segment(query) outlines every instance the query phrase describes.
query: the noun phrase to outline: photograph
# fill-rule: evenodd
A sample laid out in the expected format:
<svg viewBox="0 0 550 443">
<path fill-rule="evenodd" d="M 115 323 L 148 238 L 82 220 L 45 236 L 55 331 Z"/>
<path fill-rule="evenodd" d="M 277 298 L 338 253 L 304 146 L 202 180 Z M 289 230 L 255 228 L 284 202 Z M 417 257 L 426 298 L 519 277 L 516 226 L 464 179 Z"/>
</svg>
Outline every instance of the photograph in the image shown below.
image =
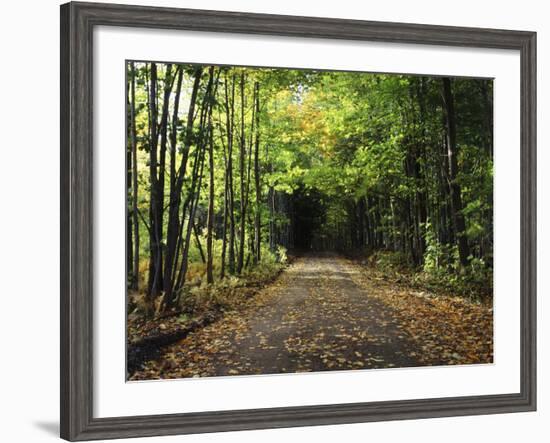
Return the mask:
<svg viewBox="0 0 550 443">
<path fill-rule="evenodd" d="M 126 60 L 126 171 L 126 213 L 127 331 L 126 380 L 133 381 L 201 377 L 485 364 L 493 363 L 493 79 L 299 69 L 209 65 L 136 60 Z"/>
<path fill-rule="evenodd" d="M 62 4 L 51 42 L 59 44 L 59 59 L 33 48 L 21 52 L 61 62 L 42 73 L 59 78 L 59 114 L 46 113 L 34 121 L 18 118 L 18 126 L 58 130 L 60 155 L 56 158 L 39 143 L 31 181 L 11 180 L 28 188 L 30 200 L 14 188 L 12 208 L 29 207 L 29 214 L 12 218 L 46 241 L 57 238 L 34 226 L 48 199 L 43 184 L 53 180 L 59 196 L 59 273 L 47 267 L 55 260 L 37 260 L 44 278 L 10 280 L 36 284 L 42 309 L 31 309 L 31 322 L 45 334 L 59 316 L 58 340 L 47 338 L 59 348 L 18 346 L 38 362 L 57 357 L 55 365 L 23 365 L 21 380 L 55 390 L 59 409 L 48 406 L 46 418 L 59 411 L 59 436 L 67 441 L 102 440 L 214 433 L 242 439 L 280 441 L 280 432 L 295 433 L 289 440 L 348 441 L 358 429 L 399 440 L 442 435 L 430 428 L 443 425 L 443 433 L 463 442 L 474 435 L 501 441 L 521 441 L 527 429 L 540 429 L 538 369 L 546 356 L 537 351 L 539 225 L 536 192 L 546 175 L 537 173 L 538 102 L 537 87 L 540 34 L 545 28 L 519 6 L 509 21 L 498 19 L 491 4 L 473 18 L 461 9 L 450 15 L 433 8 L 396 8 L 385 3 L 321 9 L 292 2 L 254 10 L 230 5 L 142 5 L 78 2 Z M 59 285 L 59 307 L 44 298 L 46 275 Z M 55 100 L 22 100 L 16 97 L 5 102 L 23 106 L 17 116 L 28 115 L 28 103 L 49 104 Z M 29 273 L 28 257 L 13 261 L 21 275 Z M 19 399 L 21 386 L 17 384 L 8 386 L 8 399 Z M 32 247 L 13 246 L 9 251 L 53 251 Z M 57 88 L 33 88 L 31 94 L 57 92 Z M 538 417 L 533 427 L 513 424 Z M 23 77 L 36 77 L 36 69 L 21 70 Z M 15 244 L 28 237 L 8 236 Z M 20 423 L 15 421 L 14 432 L 22 436 Z M 20 142 L 7 143 L 19 153 Z M 31 331 L 14 324 L 12 331 Z"/>
</svg>

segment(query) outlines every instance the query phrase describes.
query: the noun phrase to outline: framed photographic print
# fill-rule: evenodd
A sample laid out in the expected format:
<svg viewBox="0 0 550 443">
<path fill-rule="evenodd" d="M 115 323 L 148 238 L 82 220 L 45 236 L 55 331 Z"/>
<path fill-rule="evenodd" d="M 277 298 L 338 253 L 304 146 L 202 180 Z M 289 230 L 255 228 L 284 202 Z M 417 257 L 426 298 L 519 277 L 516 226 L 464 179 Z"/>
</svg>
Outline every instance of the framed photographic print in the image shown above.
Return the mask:
<svg viewBox="0 0 550 443">
<path fill-rule="evenodd" d="M 536 84 L 536 33 L 527 32 L 88 3 L 67 3 L 61 9 L 61 436 L 70 441 L 527 411 L 536 409 L 536 228 Z"/>
</svg>

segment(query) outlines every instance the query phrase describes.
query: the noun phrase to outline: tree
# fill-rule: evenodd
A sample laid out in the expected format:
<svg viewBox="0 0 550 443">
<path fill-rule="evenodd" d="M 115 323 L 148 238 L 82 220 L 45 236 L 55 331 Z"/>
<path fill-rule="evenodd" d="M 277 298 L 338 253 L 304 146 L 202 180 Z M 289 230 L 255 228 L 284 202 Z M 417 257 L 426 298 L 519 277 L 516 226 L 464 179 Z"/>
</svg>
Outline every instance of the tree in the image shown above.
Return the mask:
<svg viewBox="0 0 550 443">
<path fill-rule="evenodd" d="M 212 112 L 210 109 L 208 118 L 209 138 L 208 144 L 209 148 L 209 189 L 208 210 L 207 233 L 207 265 L 206 269 L 207 275 L 207 282 L 210 284 L 214 282 L 213 271 L 213 254 L 212 250 L 213 236 L 214 204 L 214 191 L 215 187 L 214 178 L 214 145 L 212 119 Z"/>
<path fill-rule="evenodd" d="M 187 119 L 183 136 L 183 142 L 182 151 L 179 168 L 175 170 L 177 143 L 177 113 L 178 109 L 175 106 L 173 122 L 173 129 L 174 133 L 172 138 L 173 154 L 170 161 L 175 164 L 171 168 L 171 180 L 168 211 L 167 235 L 165 268 L 165 280 L 164 284 L 165 292 L 165 298 L 164 302 L 165 308 L 171 307 L 175 301 L 174 290 L 177 289 L 176 284 L 178 265 L 178 253 L 181 248 L 181 234 L 184 223 L 184 217 L 187 205 L 185 204 L 181 215 L 180 214 L 183 187 L 186 177 L 186 173 L 190 150 L 193 139 L 193 128 L 195 120 L 195 109 L 202 76 L 202 67 L 197 67 L 193 69 L 193 84 L 187 114 Z M 179 107 L 179 95 L 177 95 L 176 105 Z"/>
<path fill-rule="evenodd" d="M 130 289 L 138 291 L 139 259 L 140 241 L 138 207 L 138 171 L 137 148 L 136 111 L 136 75 L 134 62 L 130 62 L 130 101 L 130 125 L 129 123 L 130 133 L 129 138 L 131 146 L 130 163 L 131 161 L 131 190 L 132 197 L 131 220 L 127 225 L 132 228 L 127 230 L 133 233 L 133 246 L 132 257 L 129 261 L 132 265 Z"/>
<path fill-rule="evenodd" d="M 261 195 L 260 172 L 260 128 L 260 106 L 259 83 L 255 82 L 254 86 L 255 106 L 255 126 L 256 132 L 255 132 L 254 155 L 254 173 L 256 205 L 255 208 L 255 219 L 254 228 L 255 250 L 256 254 L 254 259 L 255 263 L 260 262 L 261 258 Z"/>
<path fill-rule="evenodd" d="M 441 79 L 442 81 L 443 93 L 442 93 L 445 112 L 446 136 L 447 153 L 449 161 L 449 183 L 451 198 L 451 204 L 454 224 L 460 259 L 462 266 L 468 266 L 469 249 L 465 231 L 465 223 L 462 211 L 463 210 L 460 186 L 457 181 L 458 169 L 458 148 L 456 140 L 456 121 L 451 82 L 449 78 L 445 77 Z"/>
<path fill-rule="evenodd" d="M 492 268 L 492 84 L 490 80 L 437 78 L 398 75 L 128 62 L 126 180 L 128 198 L 127 231 L 128 289 L 145 292 L 150 311 L 177 309 L 191 280 L 213 284 L 218 268 L 220 280 L 230 274 L 240 279 L 249 278 L 249 272 L 285 257 L 284 249 L 338 250 L 365 256 L 378 251 L 393 254 L 417 272 L 470 272 L 474 266 Z M 139 289 L 139 276 L 147 284 Z"/>
</svg>

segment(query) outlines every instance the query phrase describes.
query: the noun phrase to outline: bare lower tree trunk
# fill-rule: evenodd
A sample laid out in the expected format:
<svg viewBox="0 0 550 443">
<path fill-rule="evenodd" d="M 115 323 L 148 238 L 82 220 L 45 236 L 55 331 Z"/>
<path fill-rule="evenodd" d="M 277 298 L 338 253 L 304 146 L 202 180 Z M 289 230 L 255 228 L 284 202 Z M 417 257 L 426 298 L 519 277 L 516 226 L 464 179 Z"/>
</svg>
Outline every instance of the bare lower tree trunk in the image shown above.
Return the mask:
<svg viewBox="0 0 550 443">
<path fill-rule="evenodd" d="M 239 241 L 239 245 L 237 265 L 237 272 L 239 275 L 242 271 L 244 262 L 245 236 L 246 226 L 245 175 L 245 159 L 246 151 L 245 122 L 245 74 L 242 70 L 240 81 L 241 117 L 240 143 L 239 158 L 240 186 L 240 218 Z"/>
<path fill-rule="evenodd" d="M 188 210 L 191 211 L 195 198 L 195 190 L 200 177 L 203 159 L 202 151 L 200 145 L 195 152 L 191 176 L 191 185 L 186 198 L 182 206 L 179 226 L 177 234 L 177 240 L 175 250 L 172 275 L 173 286 L 171 290 L 172 297 L 165 297 L 165 309 L 172 307 L 179 299 L 177 292 L 181 289 L 182 279 L 180 278 L 184 260 L 186 256 L 185 252 L 180 254 L 180 251 L 185 250 L 185 241 L 187 237 L 184 234 L 184 227 L 189 228 L 189 222 L 185 226 L 185 221 Z"/>
<path fill-rule="evenodd" d="M 275 252 L 275 238 L 276 234 L 275 229 L 275 191 L 273 186 L 270 182 L 268 189 L 268 193 L 267 202 L 269 209 L 269 247 L 271 253 Z M 270 175 L 273 171 L 273 167 L 272 162 L 268 160 L 267 171 Z M 268 149 L 266 144 L 266 160 L 268 157 Z"/>
<path fill-rule="evenodd" d="M 188 220 L 185 231 L 185 235 L 183 235 L 184 216 L 186 211 L 182 214 L 182 231 L 180 234 L 176 257 L 179 253 L 180 247 L 183 247 L 181 258 L 181 263 L 175 284 L 175 288 L 178 292 L 182 287 L 185 281 L 188 268 L 188 257 L 190 245 L 191 234 L 193 230 L 196 210 L 199 201 L 204 168 L 206 145 L 207 141 L 205 137 L 209 136 L 202 130 L 198 141 L 193 173 L 191 188 L 184 206 L 185 210 L 189 205 L 189 211 Z M 204 98 L 199 120 L 199 128 L 205 128 L 208 114 L 209 99 L 211 92 L 213 78 L 210 74 Z M 177 294 L 176 304 L 179 300 L 181 294 Z"/>
<path fill-rule="evenodd" d="M 193 226 L 192 227 L 195 238 L 195 242 L 199 251 L 200 256 L 203 264 L 206 264 L 207 262 L 202 246 L 198 232 L 197 228 L 196 223 L 193 222 Z"/>
<path fill-rule="evenodd" d="M 255 237 L 255 251 L 254 262 L 257 263 L 261 261 L 261 195 L 260 172 L 259 152 L 260 140 L 260 130 L 259 132 L 260 117 L 259 82 L 255 82 L 255 115 L 256 119 L 255 130 L 256 130 L 255 137 L 254 162 L 254 171 L 255 187 L 256 205 L 254 225 Z"/>
<path fill-rule="evenodd" d="M 231 89 L 230 93 L 226 82 L 225 98 L 228 145 L 227 174 L 227 182 L 229 225 L 229 249 L 228 253 L 229 269 L 229 274 L 235 274 L 235 210 L 234 193 L 233 170 L 234 125 L 235 115 L 235 91 L 236 79 L 234 73 L 231 80 Z"/>
<path fill-rule="evenodd" d="M 447 146 L 447 150 L 449 162 L 449 175 L 452 213 L 459 253 L 460 263 L 465 267 L 468 263 L 469 249 L 465 231 L 465 224 L 464 217 L 462 213 L 462 208 L 461 188 L 457 181 L 458 169 L 458 164 L 457 160 L 458 152 L 458 148 L 456 142 L 456 122 L 451 82 L 450 78 L 442 78 L 443 91 L 442 92 L 445 111 Z"/>
<path fill-rule="evenodd" d="M 209 123 L 209 149 L 208 147 L 209 155 L 209 196 L 207 226 L 207 260 L 206 265 L 207 279 L 207 283 L 211 284 L 214 282 L 213 271 L 213 255 L 212 251 L 213 241 L 213 232 L 214 206 L 214 148 L 212 124 L 211 118 L 211 114 L 210 112 Z"/>
<path fill-rule="evenodd" d="M 132 178 L 133 174 L 132 165 L 133 142 L 132 135 L 132 108 L 130 86 L 132 82 L 126 81 L 126 120 L 127 125 L 126 152 L 126 237 L 126 270 L 127 288 L 134 289 L 133 284 L 135 275 L 133 262 L 134 257 L 133 252 L 133 232 L 136 228 L 133 224 L 132 211 L 130 205 L 132 200 Z M 128 80 L 133 73 L 127 71 Z"/>
<path fill-rule="evenodd" d="M 220 279 L 225 278 L 225 266 L 226 262 L 227 242 L 228 213 L 228 206 L 227 173 L 227 165 L 225 165 L 225 171 L 224 182 L 225 186 L 224 193 L 224 208 L 223 217 L 222 240 L 221 265 L 220 266 Z"/>
<path fill-rule="evenodd" d="M 185 281 L 188 268 L 188 258 L 191 234 L 195 216 L 196 209 L 199 200 L 204 166 L 205 152 L 205 148 L 201 148 L 200 157 L 200 169 L 198 173 L 198 184 L 196 188 L 196 197 L 194 195 L 190 204 L 189 217 L 185 236 L 183 240 L 183 248 L 181 266 L 176 284 L 176 288 L 179 290 Z M 176 300 L 179 301 L 179 293 Z"/>
<path fill-rule="evenodd" d="M 136 123 L 135 100 L 135 88 L 136 84 L 135 79 L 135 66 L 132 61 L 130 64 L 131 70 L 131 80 L 130 127 L 131 125 L 130 137 L 132 148 L 131 163 L 132 161 L 132 219 L 134 231 L 133 252 L 133 269 L 132 274 L 131 289 L 135 290 L 139 290 L 139 259 L 140 239 L 139 230 L 138 207 L 138 173 L 137 150 Z"/>
<path fill-rule="evenodd" d="M 156 198 L 157 203 L 156 208 L 157 213 L 155 218 L 158 224 L 157 228 L 157 232 L 159 248 L 159 273 L 157 283 L 159 292 L 164 290 L 164 281 L 163 272 L 165 264 L 163 255 L 164 251 L 163 247 L 164 235 L 164 210 L 165 188 L 166 164 L 166 160 L 168 136 L 168 120 L 170 100 L 171 93 L 174 82 L 172 76 L 172 65 L 167 63 L 164 79 L 164 84 L 162 108 L 157 136 L 160 138 L 159 150 L 158 177 L 157 181 Z"/>
<path fill-rule="evenodd" d="M 358 247 L 362 250 L 365 245 L 365 201 L 364 197 L 360 197 L 357 204 L 358 229 Z"/>
<path fill-rule="evenodd" d="M 212 65 L 209 70 L 209 77 L 207 89 L 205 95 L 203 110 L 200 127 L 208 129 L 202 133 L 198 143 L 198 148 L 200 151 L 200 170 L 198 174 L 198 181 L 195 194 L 192 199 L 189 214 L 187 230 L 185 238 L 180 272 L 177 279 L 176 286 L 179 290 L 185 281 L 188 268 L 188 258 L 191 232 L 200 196 L 207 146 L 209 144 L 212 125 L 206 123 L 211 121 L 212 116 L 213 98 L 216 94 L 217 87 L 219 76 L 214 80 L 214 68 Z M 176 302 L 178 301 L 180 295 L 179 293 Z"/>
<path fill-rule="evenodd" d="M 417 191 L 416 195 L 417 205 L 418 229 L 418 245 L 420 250 L 421 264 L 423 264 L 426 247 L 426 233 L 428 217 L 427 210 L 428 201 L 427 192 L 426 166 L 422 167 L 419 158 L 425 158 L 426 154 L 426 150 L 425 141 L 427 137 L 427 132 L 425 127 L 422 123 L 426 120 L 426 89 L 425 78 L 420 78 L 419 87 L 417 94 L 419 105 L 420 119 L 419 123 L 422 127 L 421 138 L 420 142 L 416 144 L 418 151 L 415 166 L 415 177 L 417 181 Z"/>
<path fill-rule="evenodd" d="M 158 143 L 157 102 L 156 98 L 157 92 L 157 67 L 155 63 L 152 63 L 150 69 L 149 110 L 149 163 L 150 197 L 149 213 L 151 230 L 150 237 L 150 256 L 148 286 L 148 292 L 150 305 L 152 306 L 152 302 L 158 295 L 160 290 L 159 280 L 161 271 L 161 254 L 160 231 L 161 224 L 158 218 L 158 206 L 162 203 L 158 201 L 158 166 L 157 151 Z"/>
<path fill-rule="evenodd" d="M 184 220 L 183 215 L 180 220 L 180 209 L 182 194 L 182 190 L 186 173 L 190 147 L 193 139 L 192 135 L 194 123 L 196 102 L 202 75 L 202 68 L 198 67 L 194 73 L 194 80 L 187 115 L 184 140 L 182 150 L 182 156 L 179 168 L 177 172 L 175 167 L 176 157 L 176 146 L 177 142 L 176 129 L 178 118 L 177 116 L 179 104 L 179 94 L 181 90 L 181 76 L 184 72 L 180 70 L 180 77 L 178 77 L 178 82 L 176 102 L 174 106 L 172 135 L 171 146 L 172 153 L 171 164 L 171 180 L 169 201 L 164 278 L 165 276 L 164 287 L 165 293 L 164 304 L 167 308 L 174 301 L 173 292 L 175 285 L 175 276 L 178 268 L 177 267 L 178 256 L 177 251 L 181 236 Z"/>
</svg>

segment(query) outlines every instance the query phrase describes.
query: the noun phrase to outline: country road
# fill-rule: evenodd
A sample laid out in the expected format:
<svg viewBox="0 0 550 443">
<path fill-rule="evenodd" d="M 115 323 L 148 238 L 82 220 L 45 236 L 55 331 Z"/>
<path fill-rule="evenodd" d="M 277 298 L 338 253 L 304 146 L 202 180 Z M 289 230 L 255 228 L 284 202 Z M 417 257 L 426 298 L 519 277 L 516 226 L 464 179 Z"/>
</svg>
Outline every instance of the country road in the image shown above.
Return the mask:
<svg viewBox="0 0 550 443">
<path fill-rule="evenodd" d="M 304 256 L 297 259 L 284 271 L 278 279 L 255 296 L 254 303 L 244 311 L 227 313 L 222 319 L 191 334 L 183 340 L 165 348 L 159 360 L 147 364 L 133 379 L 283 373 L 311 371 L 363 369 L 463 363 L 483 363 L 492 361 L 492 338 L 489 344 L 490 331 L 485 328 L 472 332 L 470 327 L 465 333 L 458 324 L 454 328 L 450 315 L 459 316 L 466 311 L 468 321 L 484 321 L 488 313 L 475 306 L 452 300 L 435 301 L 413 291 L 393 291 L 390 285 L 364 276 L 364 267 L 344 258 L 335 256 Z M 479 350 L 466 355 L 464 349 L 481 343 Z M 444 313 L 438 303 L 446 303 Z M 413 318 L 414 312 L 418 312 L 419 319 Z M 407 311 L 414 308 L 413 314 Z"/>
</svg>

